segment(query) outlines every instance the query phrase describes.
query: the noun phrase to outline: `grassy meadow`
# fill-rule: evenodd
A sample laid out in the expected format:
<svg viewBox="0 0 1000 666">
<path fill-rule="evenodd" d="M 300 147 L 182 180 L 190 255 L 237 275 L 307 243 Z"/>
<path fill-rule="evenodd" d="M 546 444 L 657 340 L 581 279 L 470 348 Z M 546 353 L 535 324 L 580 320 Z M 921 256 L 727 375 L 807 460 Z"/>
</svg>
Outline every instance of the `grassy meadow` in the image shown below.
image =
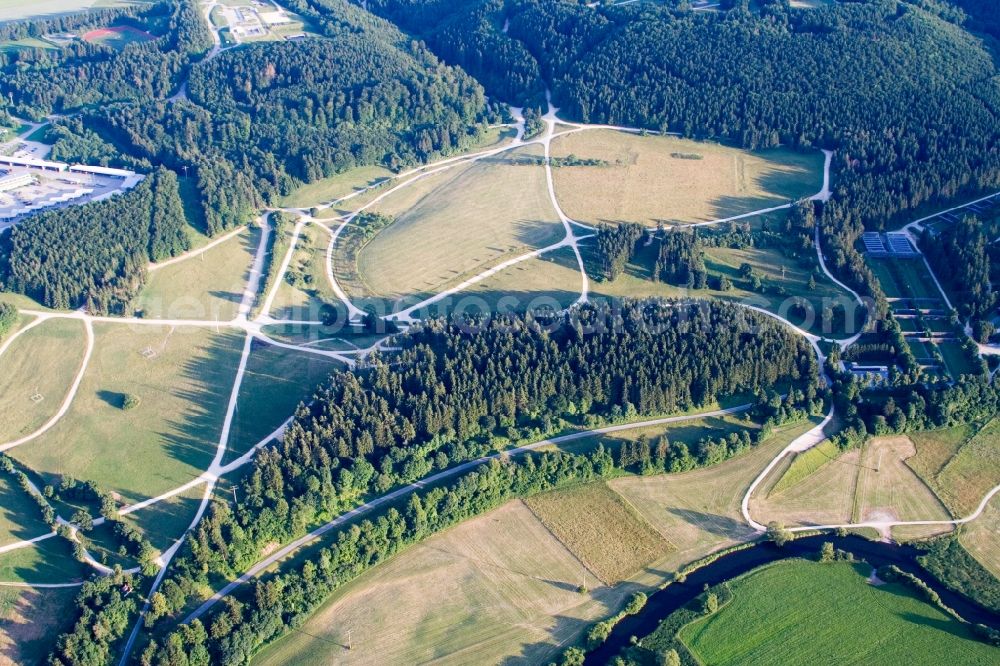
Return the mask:
<svg viewBox="0 0 1000 666">
<path fill-rule="evenodd" d="M 36 666 L 45 663 L 51 647 L 52 637 L 69 628 L 73 619 L 71 611 L 78 590 L 74 588 L 62 589 L 32 589 L 0 588 L 0 664 L 15 664 L 23 666 Z"/>
<path fill-rule="evenodd" d="M 80 368 L 85 352 L 85 333 L 82 321 L 69 319 L 50 319 L 24 332 L 15 339 L 0 358 L 0 443 L 17 439 L 32 433 L 58 412 Z M 41 396 L 37 403 L 33 398 Z"/>
<path fill-rule="evenodd" d="M 263 343 L 255 342 L 247 366 L 241 387 L 227 448 L 226 460 L 237 458 L 271 433 L 286 420 L 291 417 L 300 403 L 309 399 L 315 390 L 329 375 L 333 370 L 343 366 L 339 362 L 322 356 L 268 346 Z"/>
<path fill-rule="evenodd" d="M 552 156 L 603 160 L 607 166 L 564 166 L 552 169 L 559 204 L 570 218 L 588 223 L 634 221 L 655 227 L 657 223 L 686 223 L 721 219 L 783 204 L 818 192 L 822 185 L 823 154 L 819 151 L 801 152 L 782 148 L 750 152 L 713 143 L 661 136 L 644 136 L 612 130 L 587 130 L 556 137 L 552 143 Z"/>
<path fill-rule="evenodd" d="M 364 243 L 359 234 L 347 229 L 334 263 L 344 272 L 342 286 L 352 298 L 421 299 L 462 281 L 502 261 L 562 239 L 563 229 L 548 198 L 543 167 L 516 164 L 532 147 L 477 161 L 467 167 L 461 167 L 402 213 L 395 212 L 388 200 L 375 206 L 371 210 L 397 216 L 396 221 Z M 416 193 L 402 190 L 399 195 L 409 198 Z"/>
<path fill-rule="evenodd" d="M 63 475 L 97 482 L 100 486 L 120 494 L 126 503 L 142 500 L 178 486 L 199 475 L 208 467 L 216 448 L 243 343 L 242 337 L 231 332 L 215 333 L 207 329 L 97 324 L 95 349 L 77 395 L 66 415 L 43 436 L 10 452 L 12 456 L 39 473 L 48 483 Z M 131 411 L 122 408 L 125 394 L 137 395 L 141 403 Z M 149 359 L 142 354 L 148 349 L 156 353 Z"/>
<path fill-rule="evenodd" d="M 146 318 L 188 319 L 228 321 L 236 317 L 246 286 L 252 262 L 260 237 L 260 229 L 252 226 L 248 232 L 244 231 L 199 255 L 149 272 L 145 287 L 137 299 L 136 309 Z"/>
<path fill-rule="evenodd" d="M 596 576 L 605 584 L 615 584 L 631 576 L 663 556 L 674 547 L 655 530 L 618 494 L 601 482 L 536 495 L 524 501 L 544 526 L 554 535 Z"/>
<path fill-rule="evenodd" d="M 910 589 L 896 584 L 873 586 L 867 582 L 868 565 L 843 563 L 825 564 L 796 560 L 766 566 L 730 582 L 733 599 L 714 614 L 682 628 L 680 638 L 701 662 L 721 666 L 753 663 L 762 666 L 804 666 L 818 663 L 855 664 L 991 664 L 996 663 L 996 649 L 972 638 L 970 629 L 914 595 Z"/>
</svg>

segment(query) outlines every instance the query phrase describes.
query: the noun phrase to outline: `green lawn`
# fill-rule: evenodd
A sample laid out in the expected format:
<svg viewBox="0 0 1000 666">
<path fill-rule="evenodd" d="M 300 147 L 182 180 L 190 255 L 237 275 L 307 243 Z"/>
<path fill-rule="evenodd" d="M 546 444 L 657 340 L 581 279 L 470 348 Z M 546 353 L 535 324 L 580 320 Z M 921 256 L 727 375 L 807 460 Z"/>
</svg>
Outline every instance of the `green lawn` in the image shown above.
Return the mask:
<svg viewBox="0 0 1000 666">
<path fill-rule="evenodd" d="M 150 272 L 145 287 L 137 300 L 137 309 L 147 318 L 230 320 L 236 316 L 247 282 L 250 266 L 260 238 L 260 229 L 252 226 L 251 229 L 231 238 L 201 254 Z"/>
<path fill-rule="evenodd" d="M 85 351 L 83 324 L 79 320 L 53 319 L 42 323 L 24 333 L 15 340 L 0 359 L 0 441 L 9 441 L 33 433 L 58 411 L 80 367 Z"/>
<path fill-rule="evenodd" d="M 823 466 L 839 457 L 842 453 L 832 440 L 827 439 L 816 446 L 803 452 L 796 454 L 791 464 L 771 490 L 769 494 L 776 494 L 787 488 L 790 488 L 811 475 Z"/>
<path fill-rule="evenodd" d="M 73 550 L 68 541 L 59 537 L 53 537 L 31 546 L 0 554 L 0 582 L 60 583 L 73 582 L 86 578 L 93 570 L 74 559 Z"/>
<path fill-rule="evenodd" d="M 36 502 L 29 494 L 22 489 L 14 477 L 5 473 L 0 473 L 0 546 L 22 540 L 33 538 L 50 531 L 50 527 L 43 522 L 41 515 L 41 511 Z"/>
<path fill-rule="evenodd" d="M 342 366 L 338 362 L 318 355 L 287 350 L 256 343 L 251 354 L 243 381 L 228 444 L 227 459 L 238 457 L 272 432 L 293 414 L 299 403 L 309 399 L 316 387 L 326 379 L 333 370 Z"/>
<path fill-rule="evenodd" d="M 67 474 L 81 480 L 94 480 L 105 488 L 121 493 L 125 502 L 139 501 L 181 485 L 205 471 L 215 452 L 243 341 L 242 336 L 226 331 L 219 333 L 200 328 L 132 327 L 119 324 L 97 324 L 94 351 L 78 393 L 65 417 L 43 436 L 11 451 L 11 455 L 42 475 L 45 482 L 52 482 L 57 475 Z M 128 411 L 121 409 L 124 394 L 135 394 L 141 401 L 138 407 Z M 142 351 L 156 352 L 150 359 Z"/>
<path fill-rule="evenodd" d="M 284 207 L 309 207 L 334 200 L 347 195 L 355 191 L 372 185 L 393 175 L 391 171 L 381 166 L 367 166 L 354 168 L 314 182 L 300 186 L 281 199 L 280 205 Z"/>
<path fill-rule="evenodd" d="M 730 583 L 734 599 L 715 614 L 683 628 L 679 637 L 703 663 L 716 665 L 745 664 L 788 666 L 827 663 L 842 666 L 850 664 L 997 664 L 998 650 L 973 639 L 969 628 L 917 597 L 907 588 L 895 584 L 875 587 L 866 583 L 867 566 L 842 563 L 821 564 L 799 560 L 763 567 Z"/>
<path fill-rule="evenodd" d="M 972 374 L 976 373 L 977 369 L 972 363 L 969 357 L 962 347 L 960 342 L 954 341 L 946 341 L 936 344 L 944 360 L 949 372 L 956 381 L 962 374 Z"/>
</svg>

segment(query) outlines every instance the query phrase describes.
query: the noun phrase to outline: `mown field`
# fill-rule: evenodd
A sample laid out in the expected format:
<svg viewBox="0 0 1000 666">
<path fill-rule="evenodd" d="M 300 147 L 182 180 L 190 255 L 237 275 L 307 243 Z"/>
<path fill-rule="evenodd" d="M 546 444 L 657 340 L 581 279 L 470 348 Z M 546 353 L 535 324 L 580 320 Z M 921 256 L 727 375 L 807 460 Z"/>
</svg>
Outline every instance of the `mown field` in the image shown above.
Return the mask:
<svg viewBox="0 0 1000 666">
<path fill-rule="evenodd" d="M 914 445 L 908 437 L 885 437 L 871 440 L 863 447 L 859 467 L 855 505 L 855 516 L 862 521 L 877 520 L 950 520 L 951 516 L 936 494 L 904 462 L 917 453 Z M 945 526 L 935 531 L 949 531 L 949 527 Z"/>
<path fill-rule="evenodd" d="M 591 575 L 589 595 L 577 592 L 583 577 L 582 565 L 518 500 L 419 543 L 341 589 L 298 630 L 272 645 L 252 661 L 255 666 L 294 664 L 313 666 L 330 664 L 475 663 L 495 663 L 509 657 L 531 663 L 546 663 L 556 655 L 562 643 L 575 637 L 587 624 L 607 613 L 609 603 L 620 603 L 624 593 L 598 585 Z"/>
<path fill-rule="evenodd" d="M 984 567 L 1000 581 L 1000 545 L 998 541 L 1000 533 L 1000 497 L 995 496 L 978 519 L 967 524 L 961 528 L 959 539 L 962 546 Z"/>
<path fill-rule="evenodd" d="M 702 662 L 721 666 L 752 663 L 764 666 L 812 665 L 817 663 L 846 664 L 996 664 L 996 649 L 972 638 L 970 629 L 917 597 L 907 588 L 897 585 L 872 586 L 866 581 L 867 565 L 821 564 L 799 560 L 779 563 L 757 570 L 730 583 L 734 599 L 713 615 L 685 627 L 680 634 L 683 641 Z"/>
<path fill-rule="evenodd" d="M 818 524 L 839 524 L 851 522 L 854 507 L 860 456 L 860 451 L 854 450 L 841 454 L 838 449 L 828 441 L 796 456 L 769 490 L 756 493 L 751 502 L 751 509 L 759 520 L 776 520 L 788 526 Z"/>
<path fill-rule="evenodd" d="M 314 391 L 329 375 L 332 371 L 343 365 L 336 361 L 317 355 L 278 348 L 255 342 L 247 366 L 240 392 L 227 446 L 226 460 L 237 458 L 270 434 L 294 413 L 300 403 L 309 399 Z"/>
<path fill-rule="evenodd" d="M 528 155 L 532 148 L 518 150 L 478 161 L 467 167 L 456 167 L 459 171 L 400 212 L 388 200 L 373 207 L 374 211 L 397 216 L 396 221 L 366 243 L 347 235 L 334 263 L 345 272 L 343 286 L 351 298 L 407 299 L 411 302 L 431 295 L 478 273 L 495 264 L 525 252 L 552 244 L 562 238 L 563 230 L 549 201 L 542 167 L 515 164 L 517 159 Z M 408 199 L 416 193 L 404 190 L 398 194 Z"/>
<path fill-rule="evenodd" d="M 642 568 L 663 557 L 673 546 L 657 532 L 618 494 L 601 482 L 537 495 L 525 500 L 526 504 L 547 529 L 551 532 L 595 575 L 605 584 L 614 584 L 632 576 Z"/>
<path fill-rule="evenodd" d="M 861 448 L 842 453 L 829 441 L 797 455 L 787 464 L 776 469 L 751 501 L 751 508 L 760 519 L 780 521 L 787 525 L 812 525 L 884 520 L 920 520 L 947 521 L 952 517 L 933 486 L 913 469 L 944 464 L 941 460 L 932 461 L 929 456 L 920 457 L 912 441 L 906 437 L 873 438 Z M 915 538 L 950 531 L 949 526 L 893 527 L 893 534 L 901 538 Z"/>
<path fill-rule="evenodd" d="M 254 254 L 260 239 L 260 230 L 255 226 L 248 231 L 229 239 L 197 256 L 151 271 L 148 276 L 147 283 L 137 300 L 136 308 L 147 318 L 169 319 L 232 320 L 237 314 L 247 281 Z"/>
<path fill-rule="evenodd" d="M 822 186 L 823 155 L 820 151 L 800 152 L 784 149 L 749 152 L 716 144 L 662 136 L 644 136 L 611 130 L 587 130 L 558 137 L 552 141 L 552 156 L 603 160 L 607 166 L 562 166 L 552 170 L 559 204 L 570 218 L 588 223 L 633 221 L 654 227 L 659 221 L 681 223 L 721 219 L 787 203 L 791 200 L 815 194 Z"/>
<path fill-rule="evenodd" d="M 479 282 L 467 289 L 428 306 L 426 315 L 444 315 L 454 312 L 492 312 L 522 310 L 560 310 L 568 308 L 579 299 L 582 287 L 582 278 L 575 255 L 571 248 L 564 248 L 530 259 L 509 267 Z M 424 316 L 424 312 L 416 312 L 414 316 Z"/>
<path fill-rule="evenodd" d="M 80 367 L 85 351 L 84 325 L 81 321 L 66 319 L 54 319 L 41 323 L 14 339 L 0 358 L 0 443 L 14 440 L 32 433 L 58 412 Z M 32 400 L 40 396 L 40 400 Z"/>
<path fill-rule="evenodd" d="M 989 490 L 1000 482 L 1000 421 L 993 420 L 983 426 L 961 426 L 922 433 L 914 433 L 911 437 L 917 447 L 917 455 L 911 459 L 910 465 L 939 496 L 952 513 L 959 517 L 972 513 Z"/>
<path fill-rule="evenodd" d="M 242 337 L 229 332 L 216 333 L 206 329 L 95 324 L 96 345 L 78 393 L 67 413 L 54 427 L 39 438 L 10 451 L 11 455 L 42 475 L 48 483 L 63 475 L 94 481 L 106 489 L 120 493 L 125 502 L 139 501 L 183 484 L 206 469 L 215 452 L 242 347 Z M 121 409 L 126 394 L 138 396 L 140 405 L 130 410 Z M 151 350 L 156 354 L 148 359 L 141 352 Z"/>
</svg>

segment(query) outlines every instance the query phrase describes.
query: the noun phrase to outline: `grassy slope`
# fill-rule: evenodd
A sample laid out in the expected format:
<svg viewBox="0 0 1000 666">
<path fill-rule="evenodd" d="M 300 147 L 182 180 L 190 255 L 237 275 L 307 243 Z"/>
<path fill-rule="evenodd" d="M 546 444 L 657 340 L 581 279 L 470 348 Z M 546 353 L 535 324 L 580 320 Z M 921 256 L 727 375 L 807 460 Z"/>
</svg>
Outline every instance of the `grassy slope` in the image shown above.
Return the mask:
<svg viewBox="0 0 1000 666">
<path fill-rule="evenodd" d="M 47 590 L 3 588 L 0 592 L 0 663 L 32 666 L 45 663 L 54 636 L 68 629 L 73 619 L 72 606 L 78 590 L 72 588 Z"/>
<path fill-rule="evenodd" d="M 733 600 L 716 614 L 687 626 L 681 633 L 681 638 L 703 662 L 719 665 L 747 663 L 788 666 L 820 663 L 853 664 L 894 663 L 903 664 L 995 664 L 997 650 L 972 639 L 968 628 L 915 596 L 907 589 L 897 585 L 869 586 L 861 572 L 863 565 L 834 564 L 826 565 L 802 561 L 789 561 L 760 569 L 732 582 Z"/>
<path fill-rule="evenodd" d="M 356 297 L 371 296 L 393 299 L 426 297 L 504 260 L 557 241 L 562 235 L 562 229 L 548 199 L 543 168 L 535 166 L 515 166 L 509 162 L 533 146 L 479 161 L 440 185 L 399 216 L 396 222 L 379 233 L 361 249 L 356 258 L 357 279 L 344 284 L 349 294 Z M 386 208 L 377 205 L 374 210 L 385 212 Z"/>
<path fill-rule="evenodd" d="M 255 343 L 243 380 L 228 444 L 227 460 L 238 457 L 272 432 L 293 414 L 299 403 L 310 398 L 316 387 L 324 381 L 332 370 L 341 366 L 338 362 L 316 355 L 270 347 Z"/>
<path fill-rule="evenodd" d="M 235 318 L 246 285 L 253 256 L 260 238 L 260 230 L 252 226 L 250 233 L 244 232 L 199 255 L 151 272 L 146 285 L 137 300 L 137 307 L 147 318 L 200 319 L 227 321 Z"/>
</svg>

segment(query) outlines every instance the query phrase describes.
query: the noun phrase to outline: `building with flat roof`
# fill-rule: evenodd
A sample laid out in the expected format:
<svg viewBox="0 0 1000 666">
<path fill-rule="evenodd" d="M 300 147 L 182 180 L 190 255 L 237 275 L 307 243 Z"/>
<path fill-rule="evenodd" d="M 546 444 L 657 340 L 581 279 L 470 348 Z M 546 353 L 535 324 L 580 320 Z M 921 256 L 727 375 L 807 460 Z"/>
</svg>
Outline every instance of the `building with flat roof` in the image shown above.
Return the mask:
<svg viewBox="0 0 1000 666">
<path fill-rule="evenodd" d="M 0 192 L 5 192 L 17 189 L 34 183 L 34 176 L 28 173 L 20 173 L 18 174 L 11 174 L 0 177 Z"/>
</svg>

